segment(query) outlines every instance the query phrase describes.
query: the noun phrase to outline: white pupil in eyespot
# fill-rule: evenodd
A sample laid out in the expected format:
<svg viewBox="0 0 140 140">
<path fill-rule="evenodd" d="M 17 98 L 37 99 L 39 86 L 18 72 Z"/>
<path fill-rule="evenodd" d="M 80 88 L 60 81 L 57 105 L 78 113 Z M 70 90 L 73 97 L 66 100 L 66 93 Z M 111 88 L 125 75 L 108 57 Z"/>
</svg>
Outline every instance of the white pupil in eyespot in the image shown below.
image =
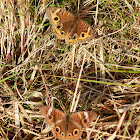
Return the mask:
<svg viewBox="0 0 140 140">
<path fill-rule="evenodd" d="M 54 20 L 57 21 L 58 19 L 58 17 L 55 17 Z"/>
<path fill-rule="evenodd" d="M 78 131 L 73 132 L 76 134 L 74 135 L 78 134 Z"/>
<path fill-rule="evenodd" d="M 59 132 L 59 130 L 60 129 L 56 128 L 56 132 Z"/>
<path fill-rule="evenodd" d="M 85 123 L 88 121 L 85 119 L 82 121 Z"/>
<path fill-rule="evenodd" d="M 82 37 L 84 37 L 84 33 L 82 33 Z"/>
</svg>

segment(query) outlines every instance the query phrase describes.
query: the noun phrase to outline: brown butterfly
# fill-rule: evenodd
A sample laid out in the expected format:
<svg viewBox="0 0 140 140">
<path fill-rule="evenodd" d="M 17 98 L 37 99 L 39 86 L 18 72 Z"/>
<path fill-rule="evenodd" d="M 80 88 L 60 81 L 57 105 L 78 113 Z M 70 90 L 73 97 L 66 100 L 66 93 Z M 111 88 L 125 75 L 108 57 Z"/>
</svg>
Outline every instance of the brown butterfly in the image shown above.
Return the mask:
<svg viewBox="0 0 140 140">
<path fill-rule="evenodd" d="M 53 30 L 56 35 L 58 39 L 63 40 L 65 40 L 66 44 L 72 44 L 76 43 L 89 41 L 94 38 L 94 32 L 90 25 L 86 23 L 86 22 L 80 19 L 69 12 L 60 8 L 54 7 L 50 7 L 46 9 L 46 13 L 49 20 L 52 26 Z"/>
<path fill-rule="evenodd" d="M 82 133 L 82 131 L 86 128 L 88 128 L 91 124 L 91 122 L 97 119 L 97 114 L 95 112 L 89 111 L 83 111 L 75 113 L 70 114 L 66 114 L 66 115 L 61 111 L 57 109 L 51 107 L 45 106 L 44 106 L 40 108 L 40 111 L 43 115 L 47 124 L 51 124 L 52 126 L 52 132 L 55 137 L 61 140 L 77 140 L 81 137 Z"/>
</svg>

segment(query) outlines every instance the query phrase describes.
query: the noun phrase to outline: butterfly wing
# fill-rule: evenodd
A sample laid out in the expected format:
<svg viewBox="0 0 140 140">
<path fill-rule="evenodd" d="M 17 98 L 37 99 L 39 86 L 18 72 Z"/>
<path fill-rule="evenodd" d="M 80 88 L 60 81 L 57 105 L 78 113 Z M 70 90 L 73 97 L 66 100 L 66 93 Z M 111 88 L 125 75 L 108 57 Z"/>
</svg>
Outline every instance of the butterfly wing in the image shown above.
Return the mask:
<svg viewBox="0 0 140 140">
<path fill-rule="evenodd" d="M 78 123 L 76 124 L 82 127 L 80 128 L 83 128 L 90 127 L 90 126 L 93 120 L 94 122 L 97 118 L 97 113 L 90 111 L 80 111 L 82 112 L 74 113 L 70 116 L 70 120 L 72 120 L 76 123 Z"/>
<path fill-rule="evenodd" d="M 59 121 L 58 120 L 55 124 L 55 126 L 53 126 L 52 133 L 53 131 L 53 135 L 59 139 L 66 140 L 78 140 L 81 136 L 82 132 L 81 127 L 76 124 L 76 123 L 69 119 L 69 116 L 67 116 L 65 120 Z"/>
<path fill-rule="evenodd" d="M 50 7 L 46 9 L 46 13 L 50 22 L 51 23 L 53 27 L 53 31 L 55 32 L 57 37 L 60 39 L 65 39 L 66 36 L 69 30 L 69 29 L 73 23 L 74 17 L 74 15 L 65 10 L 55 7 Z"/>
<path fill-rule="evenodd" d="M 94 38 L 95 34 L 94 36 L 94 31 L 89 24 L 84 21 L 80 19 L 77 19 L 77 20 L 72 29 L 71 32 L 69 32 L 66 38 L 66 42 L 69 43 L 81 42 L 85 42 L 90 40 Z"/>
<path fill-rule="evenodd" d="M 57 122 L 58 121 L 64 120 L 65 118 L 65 114 L 61 111 L 57 109 L 47 106 L 44 106 L 40 108 L 40 112 L 41 112 L 45 119 L 45 122 L 48 124 L 53 124 Z"/>
</svg>

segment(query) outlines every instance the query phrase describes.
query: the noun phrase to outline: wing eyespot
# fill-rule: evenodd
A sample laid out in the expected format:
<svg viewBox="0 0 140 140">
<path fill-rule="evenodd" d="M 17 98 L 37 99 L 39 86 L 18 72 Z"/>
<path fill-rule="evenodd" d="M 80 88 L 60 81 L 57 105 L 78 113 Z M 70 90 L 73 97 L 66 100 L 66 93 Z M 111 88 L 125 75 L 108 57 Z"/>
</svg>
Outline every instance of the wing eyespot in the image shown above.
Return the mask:
<svg viewBox="0 0 140 140">
<path fill-rule="evenodd" d="M 56 126 L 55 129 L 56 133 L 60 133 L 60 127 Z"/>
<path fill-rule="evenodd" d="M 72 137 L 72 134 L 70 133 L 68 133 L 68 137 Z"/>
<path fill-rule="evenodd" d="M 79 135 L 79 130 L 78 129 L 74 129 L 73 132 L 74 137 L 75 136 Z"/>
<path fill-rule="evenodd" d="M 61 132 L 61 136 L 64 137 L 65 136 L 64 132 Z"/>
<path fill-rule="evenodd" d="M 87 123 L 87 119 L 83 119 L 82 121 L 84 125 L 85 124 Z"/>
<path fill-rule="evenodd" d="M 48 117 L 49 120 L 52 120 L 53 118 L 52 114 L 51 116 L 50 114 Z"/>
<path fill-rule="evenodd" d="M 83 38 L 86 36 L 84 32 L 83 31 L 80 35 L 82 39 Z"/>
<path fill-rule="evenodd" d="M 56 16 L 52 19 L 56 22 L 58 22 L 60 18 L 57 16 Z"/>
<path fill-rule="evenodd" d="M 73 36 L 73 40 L 76 39 L 76 36 Z"/>
<path fill-rule="evenodd" d="M 64 31 L 61 31 L 61 35 L 64 35 Z"/>
<path fill-rule="evenodd" d="M 77 38 L 77 34 L 74 34 L 73 36 L 73 40 L 75 40 Z"/>
<path fill-rule="evenodd" d="M 57 29 L 59 30 L 62 29 L 63 25 L 62 23 L 61 25 L 57 25 Z"/>
<path fill-rule="evenodd" d="M 57 27 L 57 29 L 61 29 L 62 28 L 59 24 Z"/>
</svg>

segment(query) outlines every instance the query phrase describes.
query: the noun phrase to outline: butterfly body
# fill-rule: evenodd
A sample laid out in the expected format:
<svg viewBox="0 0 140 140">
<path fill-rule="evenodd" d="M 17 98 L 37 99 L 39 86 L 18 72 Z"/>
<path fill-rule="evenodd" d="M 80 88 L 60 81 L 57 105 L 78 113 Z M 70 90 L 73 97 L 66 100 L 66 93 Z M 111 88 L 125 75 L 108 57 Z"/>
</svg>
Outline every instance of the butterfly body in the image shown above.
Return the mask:
<svg viewBox="0 0 140 140">
<path fill-rule="evenodd" d="M 56 35 L 58 39 L 65 40 L 66 44 L 76 43 L 81 42 L 85 42 L 90 40 L 94 38 L 94 32 L 90 25 L 86 23 L 86 22 L 75 16 L 69 12 L 60 8 L 54 7 L 50 7 L 46 9 L 46 13 L 49 20 L 53 28 L 53 30 Z"/>
<path fill-rule="evenodd" d="M 40 108 L 41 113 L 44 115 L 45 121 L 47 124 L 51 124 L 52 126 L 52 132 L 55 137 L 61 140 L 77 140 L 81 137 L 82 133 L 82 132 L 85 128 L 90 126 L 92 121 L 96 119 L 97 118 L 97 114 L 95 112 L 87 111 L 82 111 L 77 113 L 67 114 L 66 115 L 61 111 L 57 109 L 50 107 L 45 106 Z"/>
</svg>

